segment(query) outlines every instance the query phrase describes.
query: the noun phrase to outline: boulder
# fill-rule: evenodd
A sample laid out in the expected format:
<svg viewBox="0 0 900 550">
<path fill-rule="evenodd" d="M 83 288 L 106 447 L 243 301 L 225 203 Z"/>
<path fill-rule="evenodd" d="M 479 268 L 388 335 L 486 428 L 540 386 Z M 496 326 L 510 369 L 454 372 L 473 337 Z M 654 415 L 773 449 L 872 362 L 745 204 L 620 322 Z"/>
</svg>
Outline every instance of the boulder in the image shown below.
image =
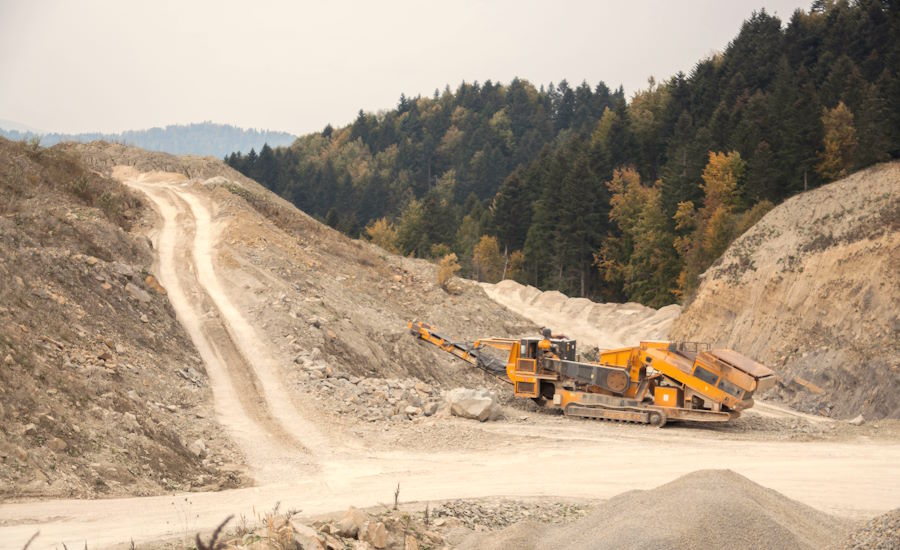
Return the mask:
<svg viewBox="0 0 900 550">
<path fill-rule="evenodd" d="M 297 545 L 304 550 L 325 550 L 324 537 L 320 537 L 317 531 L 311 527 L 302 523 L 296 519 L 291 519 L 292 537 L 292 541 Z"/>
<path fill-rule="evenodd" d="M 437 412 L 438 408 L 438 402 L 434 401 L 426 403 L 423 407 L 423 414 L 426 416 L 432 416 Z"/>
<path fill-rule="evenodd" d="M 359 532 L 369 520 L 368 514 L 351 506 L 345 513 L 337 525 L 337 534 L 342 537 L 349 538 L 356 538 Z"/>
<path fill-rule="evenodd" d="M 129 282 L 125 288 L 126 292 L 134 299 L 140 302 L 145 303 L 149 303 L 152 299 L 150 295 L 145 291 L 136 285 Z"/>
<path fill-rule="evenodd" d="M 856 417 L 848 421 L 850 425 L 858 426 L 862 426 L 865 422 L 865 418 L 861 414 Z"/>
<path fill-rule="evenodd" d="M 494 395 L 489 390 L 482 388 L 478 389 L 456 388 L 446 393 L 446 400 L 449 406 L 451 414 L 462 418 L 475 419 L 483 422 L 488 420 L 497 418 L 499 415 L 499 406 Z"/>
<path fill-rule="evenodd" d="M 367 542 L 377 549 L 384 549 L 387 545 L 387 531 L 384 523 L 371 521 L 366 524 L 364 535 L 360 534 L 359 539 Z"/>
<path fill-rule="evenodd" d="M 197 439 L 188 446 L 188 450 L 198 458 L 205 458 L 208 454 L 208 448 L 205 443 L 204 439 Z"/>
<path fill-rule="evenodd" d="M 164 295 L 168 292 L 166 290 L 155 277 L 151 275 L 147 275 L 145 279 L 145 284 L 159 294 Z"/>
<path fill-rule="evenodd" d="M 130 265 L 119 262 L 113 262 L 112 267 L 113 271 L 119 275 L 124 277 L 130 279 L 134 276 L 134 268 Z"/>
</svg>

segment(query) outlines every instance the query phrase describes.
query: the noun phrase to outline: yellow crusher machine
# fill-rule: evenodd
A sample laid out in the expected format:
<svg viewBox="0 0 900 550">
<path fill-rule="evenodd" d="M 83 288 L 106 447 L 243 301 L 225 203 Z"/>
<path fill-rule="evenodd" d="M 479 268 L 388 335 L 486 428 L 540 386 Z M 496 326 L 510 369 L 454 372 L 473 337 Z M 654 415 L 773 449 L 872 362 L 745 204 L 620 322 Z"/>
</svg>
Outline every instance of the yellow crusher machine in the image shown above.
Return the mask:
<svg viewBox="0 0 900 550">
<path fill-rule="evenodd" d="M 529 398 L 544 407 L 562 409 L 566 415 L 609 420 L 650 424 L 661 427 L 670 421 L 725 422 L 738 417 L 741 411 L 753 406 L 752 395 L 774 387 L 776 376 L 772 370 L 730 349 L 712 349 L 706 344 L 688 342 L 646 341 L 637 346 L 599 351 L 599 362 L 576 361 L 576 341 L 543 329 L 541 338 L 485 338 L 468 345 L 456 342 L 438 334 L 426 323 L 414 321 L 407 324 L 413 335 L 511 383 L 516 397 Z M 484 352 L 485 348 L 498 349 L 508 354 L 505 364 Z"/>
</svg>

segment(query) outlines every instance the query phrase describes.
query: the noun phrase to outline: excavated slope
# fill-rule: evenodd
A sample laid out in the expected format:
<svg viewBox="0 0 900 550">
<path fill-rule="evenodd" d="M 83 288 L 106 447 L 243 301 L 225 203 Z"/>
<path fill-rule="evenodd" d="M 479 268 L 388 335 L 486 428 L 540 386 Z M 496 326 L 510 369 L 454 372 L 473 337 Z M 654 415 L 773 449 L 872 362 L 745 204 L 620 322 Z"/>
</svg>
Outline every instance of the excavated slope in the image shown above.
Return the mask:
<svg viewBox="0 0 900 550">
<path fill-rule="evenodd" d="M 40 149 L 0 138 L 0 501 L 18 497 L 89 497 L 160 494 L 171 491 L 228 488 L 243 484 L 240 464 L 244 461 L 213 418 L 207 375 L 194 347 L 176 319 L 163 288 L 150 275 L 153 255 L 146 239 L 130 231 L 147 208 L 141 199 L 116 181 L 88 172 L 78 158 L 58 148 Z"/>
<path fill-rule="evenodd" d="M 255 325 L 268 327 L 271 349 L 288 364 L 300 353 L 317 348 L 327 364 L 337 370 L 360 376 L 409 376 L 441 384 L 484 383 L 482 375 L 445 353 L 417 342 L 408 332 L 406 322 L 416 319 L 432 323 L 444 334 L 457 340 L 472 341 L 481 337 L 536 333 L 536 326 L 492 301 L 476 283 L 455 278 L 451 294 L 440 289 L 436 282 L 436 266 L 428 261 L 398 257 L 364 241 L 351 239 L 308 216 L 256 182 L 235 171 L 217 159 L 156 153 L 122 145 L 97 142 L 90 144 L 66 144 L 95 169 L 110 174 L 115 166 L 129 165 L 139 171 L 182 174 L 215 204 L 213 221 L 222 229 L 217 236 L 216 267 L 241 310 L 253 312 Z"/>
<path fill-rule="evenodd" d="M 853 523 L 816 510 L 770 489 L 761 486 L 730 470 L 700 470 L 648 491 L 632 491 L 617 496 L 603 503 L 582 519 L 560 526 L 551 527 L 534 523 L 517 524 L 497 533 L 472 536 L 462 541 L 460 548 L 498 549 L 507 548 L 558 548 L 563 540 L 568 547 L 597 549 L 716 548 L 748 549 L 821 548 L 845 537 Z"/>
<path fill-rule="evenodd" d="M 900 308 L 900 162 L 891 162 L 863 170 L 837 182 L 794 197 L 779 205 L 737 240 L 705 274 L 695 298 L 676 321 L 671 332 L 673 338 L 711 341 L 729 346 L 776 369 L 781 379 L 774 395 L 798 408 L 838 417 L 900 417 Z"/>
</svg>

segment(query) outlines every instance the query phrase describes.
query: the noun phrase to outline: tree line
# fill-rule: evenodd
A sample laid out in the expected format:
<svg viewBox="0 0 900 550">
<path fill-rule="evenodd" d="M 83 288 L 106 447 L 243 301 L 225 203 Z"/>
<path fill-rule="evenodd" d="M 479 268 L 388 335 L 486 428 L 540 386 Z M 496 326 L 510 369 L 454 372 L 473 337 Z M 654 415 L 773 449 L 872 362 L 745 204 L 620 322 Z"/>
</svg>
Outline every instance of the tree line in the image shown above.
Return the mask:
<svg viewBox="0 0 900 550">
<path fill-rule="evenodd" d="M 628 101 L 621 87 L 560 84 L 538 87 L 520 78 L 508 84 L 470 82 L 426 97 L 401 97 L 396 109 L 374 114 L 361 111 L 353 124 L 300 137 L 288 147 L 269 147 L 226 156 L 226 162 L 325 222 L 353 236 L 364 236 L 397 253 L 439 259 L 455 253 L 464 275 L 492 281 L 504 276 L 543 288 L 603 300 L 631 300 L 658 307 L 685 298 L 696 288 L 699 275 L 724 251 L 728 244 L 783 199 L 871 164 L 900 156 L 900 8 L 894 1 L 815 1 L 809 11 L 797 10 L 786 23 L 763 10 L 753 14 L 723 52 L 699 61 L 689 74 L 680 73 L 662 82 L 651 81 Z"/>
</svg>

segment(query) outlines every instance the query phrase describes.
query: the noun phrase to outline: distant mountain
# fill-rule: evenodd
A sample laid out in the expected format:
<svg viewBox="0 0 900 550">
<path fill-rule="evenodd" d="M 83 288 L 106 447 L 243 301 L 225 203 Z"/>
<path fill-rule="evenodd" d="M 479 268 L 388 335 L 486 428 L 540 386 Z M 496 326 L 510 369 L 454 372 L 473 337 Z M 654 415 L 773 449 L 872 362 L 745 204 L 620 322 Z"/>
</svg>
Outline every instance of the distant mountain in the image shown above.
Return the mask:
<svg viewBox="0 0 900 550">
<path fill-rule="evenodd" d="M 5 130 L 27 133 L 43 134 L 45 132 L 18 122 L 4 119 L 0 119 L 0 131 Z"/>
<path fill-rule="evenodd" d="M 214 156 L 220 158 L 235 151 L 249 152 L 252 148 L 259 151 L 266 142 L 271 146 L 288 146 L 297 138 L 289 133 L 252 129 L 244 129 L 232 126 L 207 122 L 184 125 L 170 125 L 163 128 L 152 128 L 144 130 L 127 131 L 115 134 L 93 133 L 69 134 L 50 133 L 42 134 L 24 129 L 23 125 L 0 120 L 0 135 L 12 140 L 30 139 L 39 136 L 41 145 L 48 146 L 64 141 L 88 142 L 98 140 L 123 143 L 154 151 L 160 151 L 176 154 L 190 154 Z M 7 128 L 6 124 L 16 127 Z"/>
</svg>

